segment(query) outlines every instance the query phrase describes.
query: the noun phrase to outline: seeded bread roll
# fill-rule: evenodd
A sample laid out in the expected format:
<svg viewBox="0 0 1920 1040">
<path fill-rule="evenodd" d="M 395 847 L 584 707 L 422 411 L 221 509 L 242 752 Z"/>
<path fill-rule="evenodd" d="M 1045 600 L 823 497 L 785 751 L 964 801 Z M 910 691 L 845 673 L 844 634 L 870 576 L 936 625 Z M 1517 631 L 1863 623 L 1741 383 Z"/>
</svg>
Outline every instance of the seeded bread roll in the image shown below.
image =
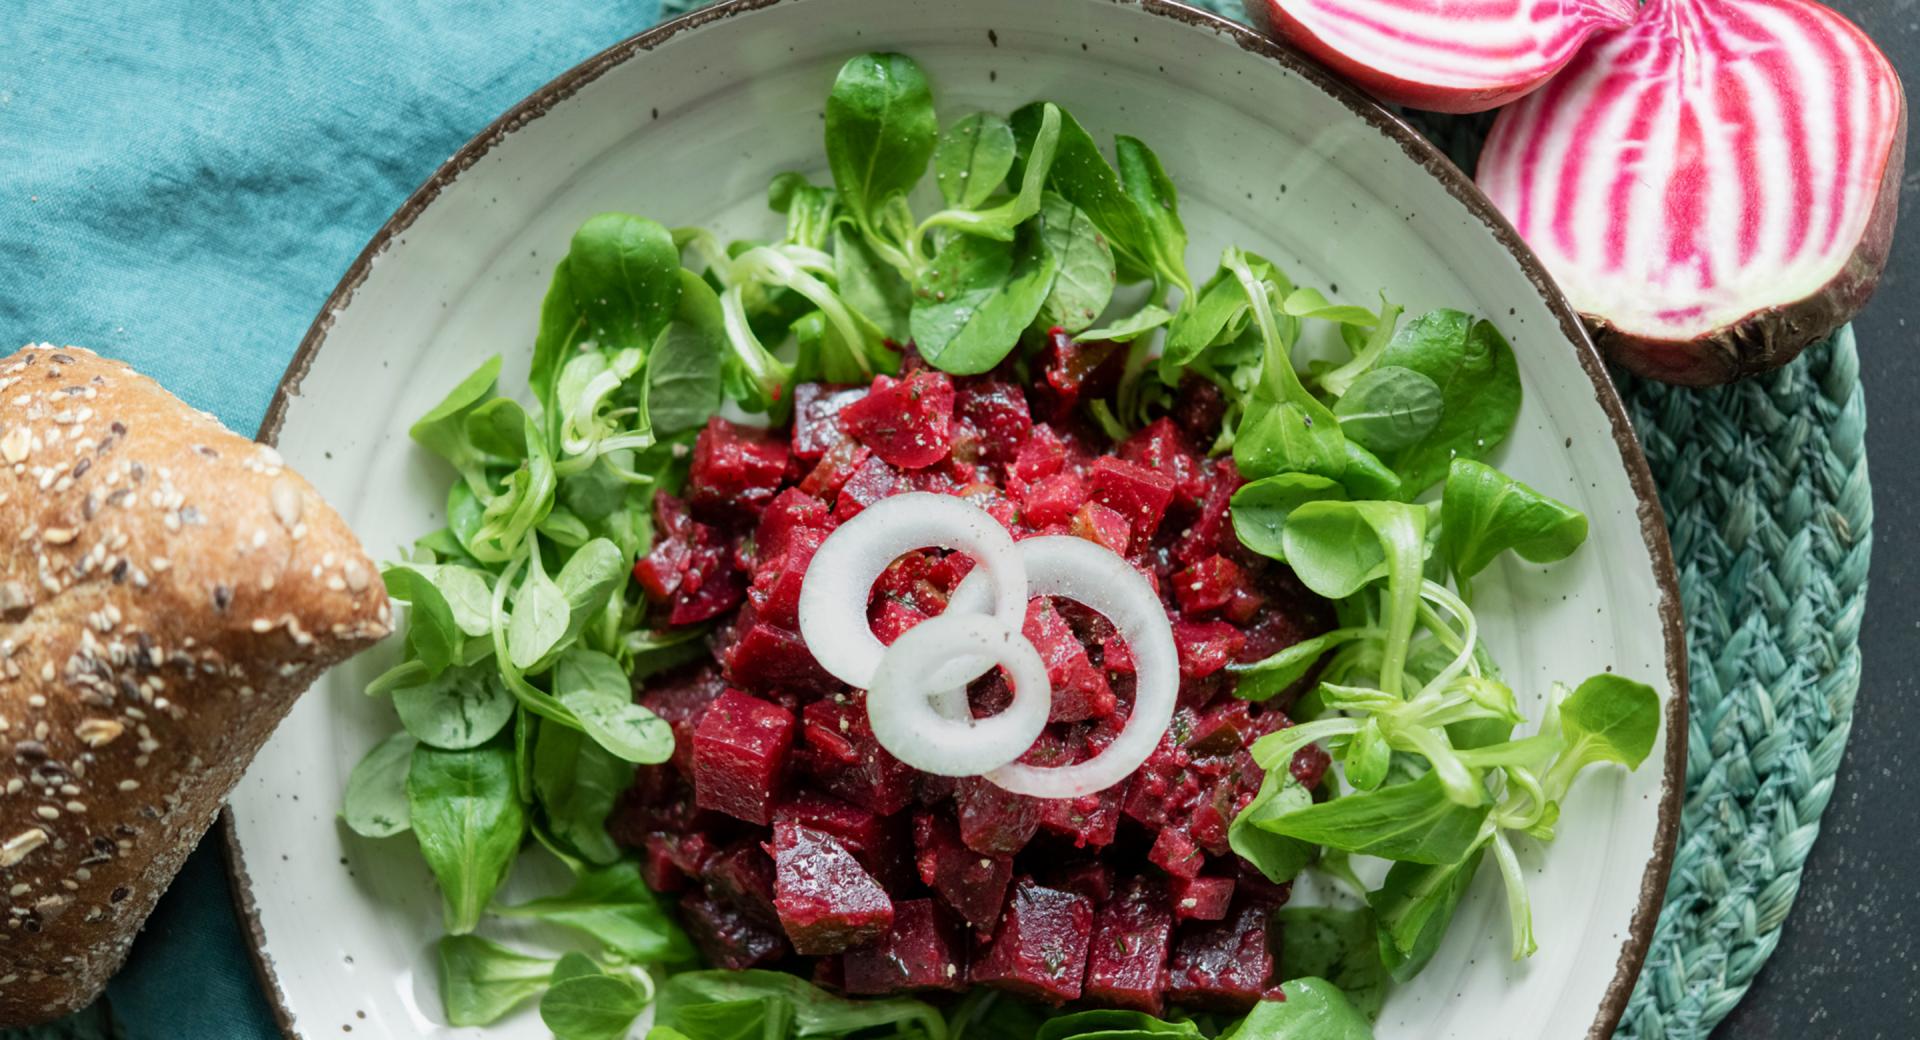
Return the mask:
<svg viewBox="0 0 1920 1040">
<path fill-rule="evenodd" d="M 0 887 L 6 905 L 0 931 L 0 1027 L 37 1024 L 88 1004 L 122 962 L 134 935 L 259 748 L 296 698 L 323 670 L 388 634 L 392 612 L 375 569 L 341 518 L 270 448 L 239 437 L 127 367 L 84 350 L 40 345 L 0 361 Z"/>
</svg>

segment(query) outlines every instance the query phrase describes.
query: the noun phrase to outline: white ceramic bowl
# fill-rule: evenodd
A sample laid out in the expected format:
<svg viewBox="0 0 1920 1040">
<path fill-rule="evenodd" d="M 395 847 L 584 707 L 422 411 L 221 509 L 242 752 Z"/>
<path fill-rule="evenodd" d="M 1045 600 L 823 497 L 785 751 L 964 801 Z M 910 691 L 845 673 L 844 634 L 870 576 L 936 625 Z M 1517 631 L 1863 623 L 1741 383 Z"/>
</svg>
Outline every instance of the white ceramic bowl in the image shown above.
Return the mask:
<svg viewBox="0 0 1920 1040">
<path fill-rule="evenodd" d="M 944 118 L 1046 98 L 1065 104 L 1099 139 L 1129 132 L 1154 146 L 1180 190 L 1193 270 L 1207 272 L 1228 241 L 1260 251 L 1303 280 L 1365 303 L 1381 286 L 1413 313 L 1446 304 L 1492 316 L 1515 345 L 1527 397 L 1516 433 L 1498 461 L 1516 476 L 1583 509 L 1592 520 L 1590 543 L 1573 561 L 1547 568 L 1509 561 L 1475 586 L 1491 646 L 1525 695 L 1608 668 L 1657 685 L 1669 707 L 1660 745 L 1636 775 L 1598 770 L 1575 789 L 1552 847 L 1523 843 L 1541 952 L 1526 964 L 1508 963 L 1498 878 L 1484 870 L 1432 967 L 1391 997 L 1377 1030 L 1380 1038 L 1606 1037 L 1621 1012 L 1651 935 L 1672 851 L 1684 752 L 1684 662 L 1672 565 L 1651 481 L 1613 389 L 1576 320 L 1522 245 L 1468 181 L 1402 124 L 1296 55 L 1236 25 L 1156 0 L 739 0 L 659 27 L 586 62 L 521 104 L 451 159 L 377 235 L 313 325 L 271 409 L 264 433 L 344 514 L 376 555 L 391 555 L 437 523 L 448 475 L 407 441 L 406 426 L 488 353 L 504 353 L 507 392 L 522 391 L 540 299 L 576 225 L 613 208 L 762 238 L 777 227 L 763 200 L 771 176 L 795 167 L 824 177 L 820 113 L 836 68 L 849 54 L 881 48 L 909 52 L 929 69 Z M 263 976 L 290 1035 L 480 1035 L 440 1026 L 430 948 L 439 931 L 437 898 L 411 841 L 358 839 L 335 820 L 347 771 L 394 723 L 389 707 L 358 692 L 398 652 L 390 645 L 333 672 L 299 704 L 232 797 L 231 849 L 237 892 L 251 921 Z M 545 1037 L 536 1016 L 523 1012 L 486 1035 Z M 523 893 L 553 880 L 514 878 Z"/>
</svg>

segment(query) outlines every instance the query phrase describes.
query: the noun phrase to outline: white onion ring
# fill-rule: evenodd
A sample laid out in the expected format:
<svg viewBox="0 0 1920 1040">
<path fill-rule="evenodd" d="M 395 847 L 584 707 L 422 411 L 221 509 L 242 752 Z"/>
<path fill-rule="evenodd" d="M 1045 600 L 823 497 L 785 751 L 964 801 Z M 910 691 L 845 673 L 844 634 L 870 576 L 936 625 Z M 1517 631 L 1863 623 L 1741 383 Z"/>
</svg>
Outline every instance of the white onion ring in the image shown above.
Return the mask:
<svg viewBox="0 0 1920 1040">
<path fill-rule="evenodd" d="M 887 648 L 873 633 L 866 611 L 874 583 L 894 560 L 908 551 L 934 546 L 968 553 L 993 583 L 993 615 L 1017 634 L 1027 606 L 1027 581 L 1021 555 L 1007 531 L 986 511 L 957 497 L 925 492 L 910 492 L 878 500 L 832 532 L 813 556 L 804 577 L 798 609 L 802 638 L 817 662 L 830 674 L 856 688 L 870 688 Z M 982 657 L 964 663 L 957 659 L 938 673 L 942 686 L 974 679 L 992 665 Z M 979 666 L 962 677 L 960 663 Z"/>
<path fill-rule="evenodd" d="M 1090 541 L 1070 536 L 1042 536 L 1017 542 L 1031 595 L 1059 596 L 1076 601 L 1106 616 L 1130 646 L 1137 682 L 1133 711 L 1115 741 L 1090 760 L 1055 768 L 1011 763 L 986 774 L 988 780 L 1009 791 L 1040 798 L 1072 798 L 1098 792 L 1125 780 L 1152 754 L 1173 719 L 1179 688 L 1178 657 L 1165 609 L 1146 578 L 1115 553 Z M 987 605 L 993 572 L 976 569 L 950 596 L 946 615 L 977 614 Z M 937 710 L 952 720 L 956 694 L 960 711 L 968 712 L 965 690 L 946 690 L 929 699 Z"/>
<path fill-rule="evenodd" d="M 979 613 L 946 613 L 921 622 L 902 634 L 883 654 L 868 691 L 867 709 L 876 739 L 900 760 L 921 771 L 944 776 L 984 775 L 1009 764 L 1036 742 L 1048 720 L 1052 695 L 1045 666 L 1031 642 L 995 615 Z M 929 671 L 946 672 L 954 662 L 979 663 L 981 672 L 993 664 L 1003 665 L 1011 676 L 1014 697 L 1007 709 L 986 719 L 954 718 L 939 713 L 926 695 Z"/>
</svg>

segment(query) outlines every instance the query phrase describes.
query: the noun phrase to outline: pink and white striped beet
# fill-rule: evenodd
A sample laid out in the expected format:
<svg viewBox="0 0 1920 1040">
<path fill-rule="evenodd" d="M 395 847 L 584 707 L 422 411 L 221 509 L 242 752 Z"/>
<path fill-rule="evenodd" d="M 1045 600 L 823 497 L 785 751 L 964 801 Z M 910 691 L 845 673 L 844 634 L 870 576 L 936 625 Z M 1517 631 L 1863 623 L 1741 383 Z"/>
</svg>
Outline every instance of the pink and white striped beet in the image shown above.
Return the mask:
<svg viewBox="0 0 1920 1040">
<path fill-rule="evenodd" d="M 1630 28 L 1599 36 L 1548 86 L 1498 114 L 1480 161 L 1477 182 L 1536 252 L 1612 357 L 1643 375 L 1678 383 L 1708 386 L 1779 366 L 1853 316 L 1875 288 L 1894 231 L 1907 117 L 1901 82 L 1886 58 L 1855 25 L 1811 0 L 1650 0 Z"/>
<path fill-rule="evenodd" d="M 1364 89 L 1385 100 L 1432 111 L 1463 113 L 1492 109 L 1531 92 L 1574 58 L 1582 43 L 1597 31 L 1626 27 L 1634 20 L 1634 0 L 1245 0 L 1249 18 L 1266 31 L 1290 43 Z"/>
</svg>

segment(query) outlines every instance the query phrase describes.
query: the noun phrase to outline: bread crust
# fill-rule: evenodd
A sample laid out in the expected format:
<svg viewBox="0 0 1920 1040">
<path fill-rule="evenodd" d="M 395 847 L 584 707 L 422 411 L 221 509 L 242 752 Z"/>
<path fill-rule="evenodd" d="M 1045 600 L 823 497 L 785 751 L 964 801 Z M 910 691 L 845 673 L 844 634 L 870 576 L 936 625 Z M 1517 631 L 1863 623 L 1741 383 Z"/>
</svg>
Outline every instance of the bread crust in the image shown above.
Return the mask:
<svg viewBox="0 0 1920 1040">
<path fill-rule="evenodd" d="M 253 757 L 298 695 L 325 669 L 388 634 L 393 616 L 377 571 L 341 518 L 270 448 L 237 436 L 126 366 L 78 348 L 37 345 L 0 360 L 0 898 L 0 1026 L 22 1026 L 54 1018 L 89 1003 L 122 962 L 134 935 Z"/>
</svg>

